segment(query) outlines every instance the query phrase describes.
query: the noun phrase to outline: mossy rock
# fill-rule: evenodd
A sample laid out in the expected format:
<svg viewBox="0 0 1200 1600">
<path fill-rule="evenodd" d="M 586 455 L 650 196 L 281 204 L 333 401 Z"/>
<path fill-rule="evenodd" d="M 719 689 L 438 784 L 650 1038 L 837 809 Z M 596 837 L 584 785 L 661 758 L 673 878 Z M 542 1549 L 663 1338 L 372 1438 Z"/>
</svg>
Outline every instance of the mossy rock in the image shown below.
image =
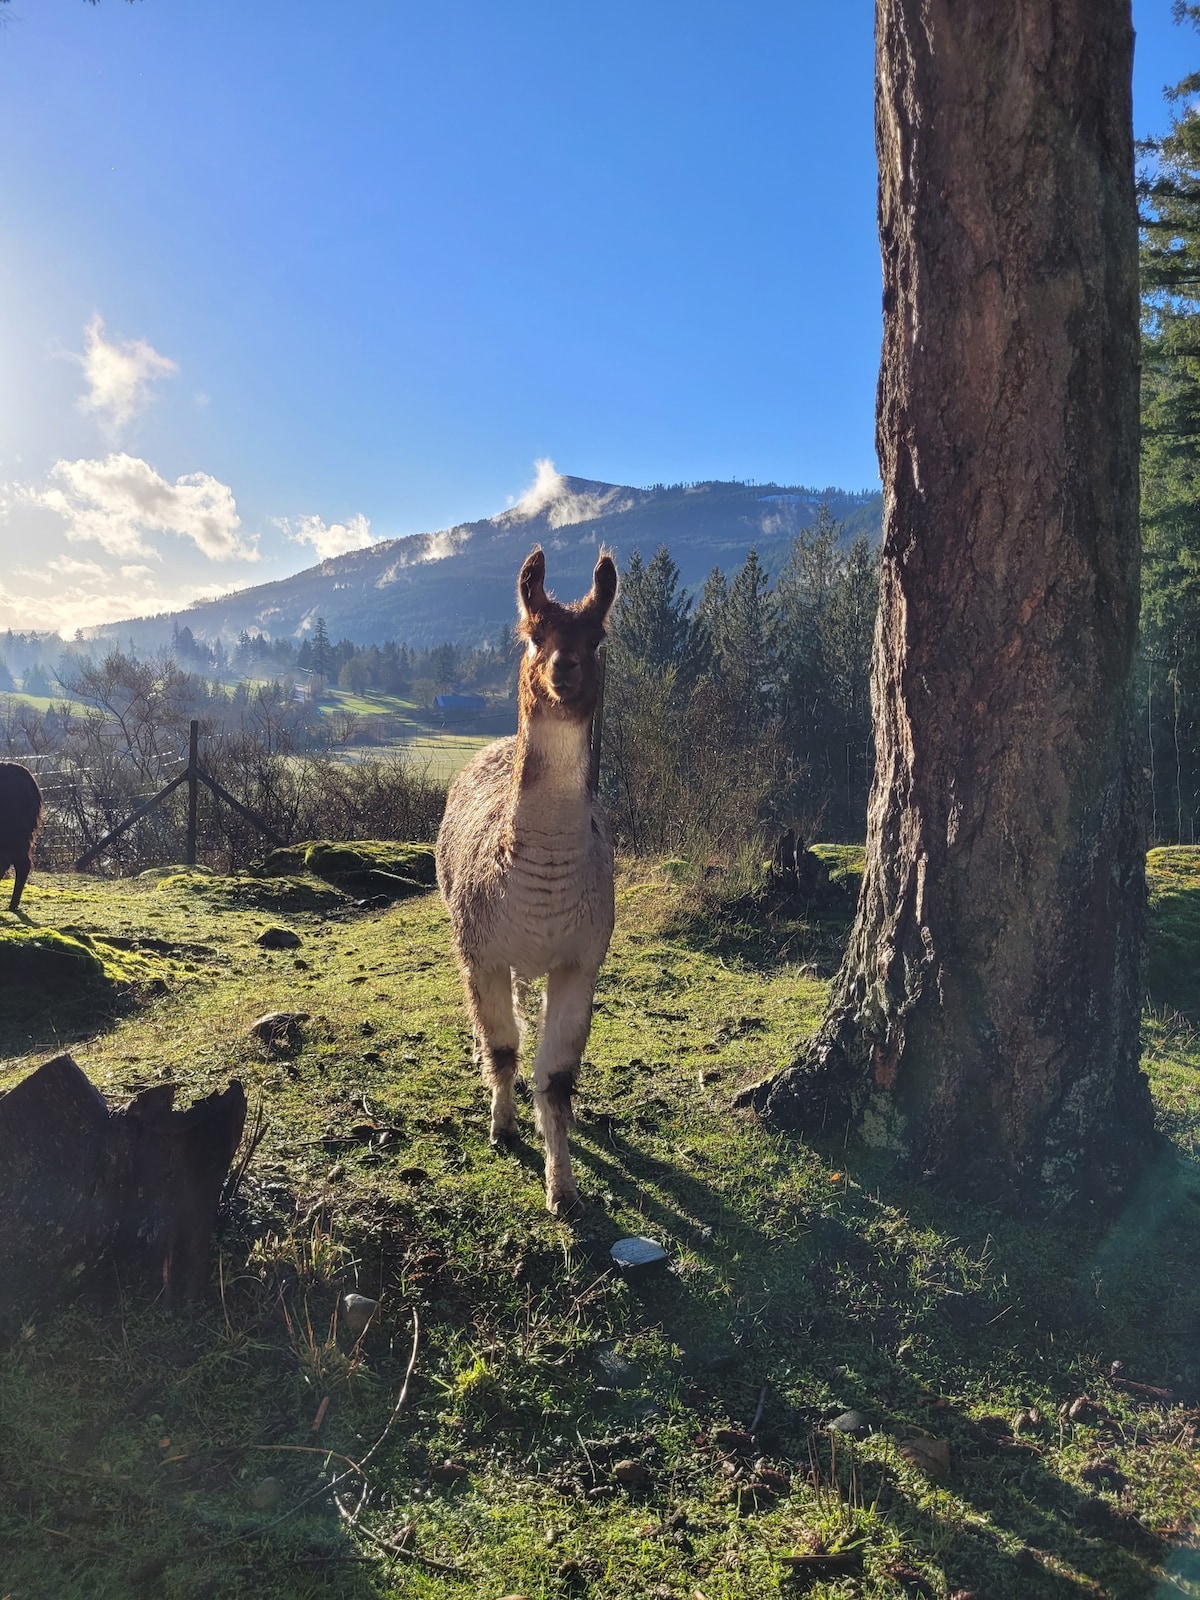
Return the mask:
<svg viewBox="0 0 1200 1600">
<path fill-rule="evenodd" d="M 211 878 L 217 876 L 214 868 L 201 865 L 188 865 L 183 862 L 143 870 L 135 875 L 136 881 L 145 882 L 152 882 L 183 875 L 192 875 Z"/>
<path fill-rule="evenodd" d="M 1146 979 L 1150 1003 L 1200 1018 L 1200 848 L 1178 846 L 1153 849 L 1146 858 L 1150 908 Z"/>
<path fill-rule="evenodd" d="M 830 884 L 842 886 L 848 893 L 857 894 L 863 877 L 865 862 L 865 847 L 860 845 L 845 845 L 813 844 L 809 850 L 826 865 Z"/>
<path fill-rule="evenodd" d="M 214 875 L 196 876 L 189 869 L 160 878 L 157 886 L 159 891 L 194 896 L 235 909 L 247 909 L 271 911 L 326 911 L 344 903 L 344 894 L 334 885 L 314 882 L 311 877 L 261 877 L 245 875 L 224 876 Z"/>
<path fill-rule="evenodd" d="M 279 875 L 306 871 L 334 885 L 344 892 L 358 896 L 383 894 L 395 899 L 425 892 L 436 884 L 436 864 L 434 848 L 430 845 L 376 841 L 354 841 L 344 842 L 310 841 L 271 851 L 257 870 L 264 878 L 273 879 Z"/>
<path fill-rule="evenodd" d="M 110 980 L 102 954 L 88 936 L 68 935 L 53 929 L 22 929 L 0 931 L 0 987 L 16 984 L 70 995 L 81 989 L 107 984 Z"/>
<path fill-rule="evenodd" d="M 342 844 L 318 842 L 309 846 L 305 859 L 308 870 L 323 878 L 336 878 L 352 873 L 374 872 L 415 883 L 428 889 L 436 883 L 436 861 L 434 849 L 431 845 L 366 841 L 355 841 Z"/>
</svg>

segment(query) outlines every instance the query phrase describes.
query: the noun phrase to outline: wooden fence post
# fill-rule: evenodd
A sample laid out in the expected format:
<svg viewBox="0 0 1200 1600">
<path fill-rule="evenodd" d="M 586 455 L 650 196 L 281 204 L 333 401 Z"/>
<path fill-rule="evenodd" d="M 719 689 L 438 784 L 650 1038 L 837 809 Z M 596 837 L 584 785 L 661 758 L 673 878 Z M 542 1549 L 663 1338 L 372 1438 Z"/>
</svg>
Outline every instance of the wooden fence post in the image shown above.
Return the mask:
<svg viewBox="0 0 1200 1600">
<path fill-rule="evenodd" d="M 189 739 L 188 778 L 188 805 L 185 863 L 190 867 L 196 866 L 197 836 L 198 760 L 198 736 L 199 722 L 193 719 L 190 723 Z"/>
</svg>

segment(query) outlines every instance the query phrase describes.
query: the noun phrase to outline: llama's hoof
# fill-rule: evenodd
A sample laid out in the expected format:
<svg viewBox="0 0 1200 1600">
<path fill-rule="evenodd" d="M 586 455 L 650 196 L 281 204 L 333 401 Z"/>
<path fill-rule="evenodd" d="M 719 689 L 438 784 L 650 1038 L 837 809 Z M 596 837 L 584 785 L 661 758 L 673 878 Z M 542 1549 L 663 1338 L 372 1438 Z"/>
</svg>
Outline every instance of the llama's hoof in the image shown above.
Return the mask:
<svg viewBox="0 0 1200 1600">
<path fill-rule="evenodd" d="M 515 1121 L 512 1125 L 498 1126 L 493 1126 L 490 1135 L 490 1142 L 493 1148 L 504 1152 L 511 1151 L 520 1141 L 519 1129 Z"/>
<path fill-rule="evenodd" d="M 583 1208 L 581 1199 L 576 1188 L 572 1187 L 568 1189 L 549 1190 L 547 1194 L 547 1209 L 554 1216 L 561 1220 L 566 1220 L 581 1213 Z"/>
</svg>

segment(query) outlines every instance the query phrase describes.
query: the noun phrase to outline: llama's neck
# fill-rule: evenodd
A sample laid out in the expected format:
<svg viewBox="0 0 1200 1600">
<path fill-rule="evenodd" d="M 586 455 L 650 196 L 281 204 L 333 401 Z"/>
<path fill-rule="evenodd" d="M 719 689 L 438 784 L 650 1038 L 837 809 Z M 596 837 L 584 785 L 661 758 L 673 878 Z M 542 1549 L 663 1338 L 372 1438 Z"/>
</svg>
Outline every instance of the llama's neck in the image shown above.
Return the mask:
<svg viewBox="0 0 1200 1600">
<path fill-rule="evenodd" d="M 536 709 L 520 719 L 514 765 L 512 798 L 515 817 L 562 813 L 564 822 L 569 822 L 571 812 L 590 808 L 590 723 L 543 714 Z"/>
</svg>

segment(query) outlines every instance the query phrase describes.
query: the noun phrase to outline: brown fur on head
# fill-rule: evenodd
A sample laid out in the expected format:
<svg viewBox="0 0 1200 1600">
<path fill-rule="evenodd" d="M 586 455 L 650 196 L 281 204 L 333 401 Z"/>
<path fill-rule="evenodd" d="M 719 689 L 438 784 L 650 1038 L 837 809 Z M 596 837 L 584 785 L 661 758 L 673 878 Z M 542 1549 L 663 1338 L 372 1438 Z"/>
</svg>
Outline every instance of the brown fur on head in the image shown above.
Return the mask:
<svg viewBox="0 0 1200 1600">
<path fill-rule="evenodd" d="M 537 546 L 525 560 L 518 581 L 518 636 L 527 641 L 520 674 L 519 709 L 523 720 L 538 707 L 573 721 L 589 721 L 594 711 L 599 687 L 599 649 L 606 636 L 606 623 L 617 593 L 617 568 L 610 552 L 602 548 L 595 568 L 590 592 L 571 605 L 561 605 L 545 592 L 545 553 Z"/>
</svg>

